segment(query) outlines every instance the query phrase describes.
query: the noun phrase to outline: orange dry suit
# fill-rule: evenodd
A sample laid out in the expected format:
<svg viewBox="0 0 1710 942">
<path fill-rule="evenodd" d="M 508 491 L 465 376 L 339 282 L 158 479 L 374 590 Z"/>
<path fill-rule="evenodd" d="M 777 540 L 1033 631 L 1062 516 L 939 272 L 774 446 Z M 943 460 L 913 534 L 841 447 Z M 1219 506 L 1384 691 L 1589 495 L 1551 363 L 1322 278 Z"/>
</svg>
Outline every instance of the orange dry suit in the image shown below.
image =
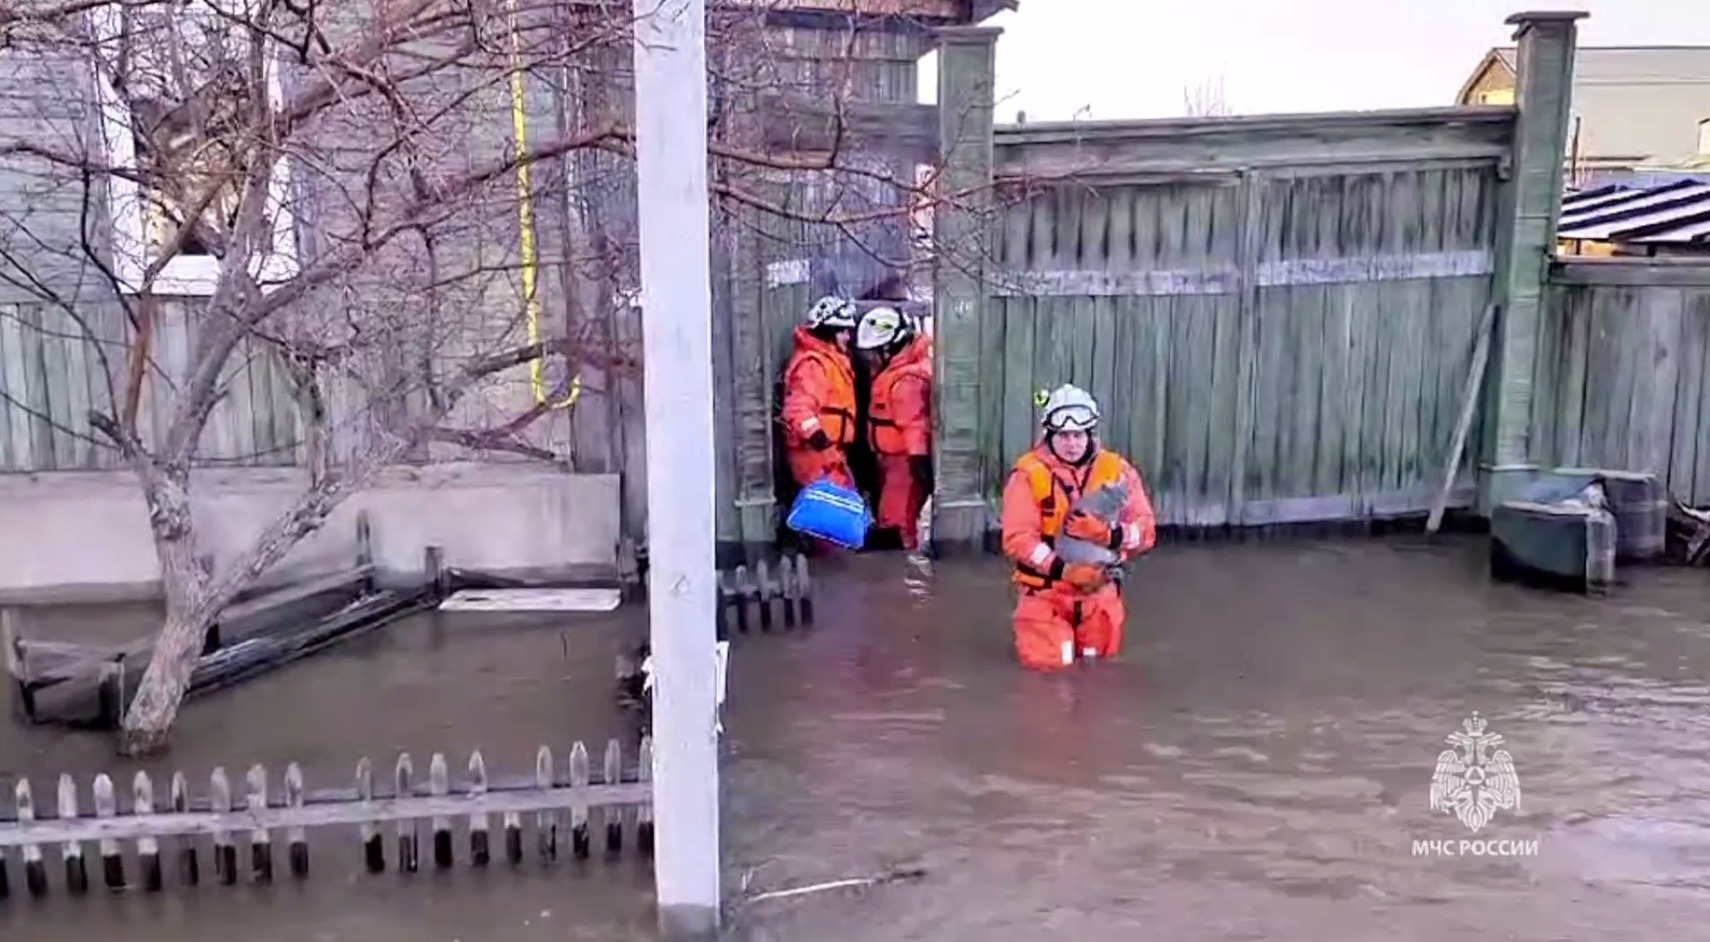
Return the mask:
<svg viewBox="0 0 1710 942">
<path fill-rule="evenodd" d="M 1068 519 L 1070 506 L 1083 495 L 1111 483 L 1127 482 L 1128 498 L 1108 539 L 1122 562 L 1155 545 L 1156 519 L 1138 472 L 1122 457 L 1098 446 L 1095 438 L 1090 457 L 1077 467 L 1062 461 L 1043 442 L 1017 460 L 1004 491 L 1001 522 L 1004 554 L 1015 564 L 1014 581 L 1021 590 L 1014 616 L 1016 654 L 1024 666 L 1040 670 L 1058 670 L 1073 664 L 1077 656 L 1107 658 L 1120 652 L 1125 613 L 1118 587 L 1107 580 L 1086 589 L 1075 584 L 1087 567 L 1066 567 L 1053 548 Z"/>
<path fill-rule="evenodd" d="M 916 549 L 918 516 L 932 488 L 931 441 L 932 350 L 930 338 L 919 335 L 890 358 L 872 380 L 868 409 L 869 442 L 878 462 L 879 488 L 876 526 L 900 531 L 904 549 Z"/>
<path fill-rule="evenodd" d="M 785 369 L 783 380 L 782 422 L 785 426 L 786 455 L 793 479 L 802 487 L 826 475 L 843 486 L 853 486 L 845 451 L 855 436 L 856 393 L 853 366 L 847 353 L 805 327 L 795 329 L 795 349 Z"/>
</svg>

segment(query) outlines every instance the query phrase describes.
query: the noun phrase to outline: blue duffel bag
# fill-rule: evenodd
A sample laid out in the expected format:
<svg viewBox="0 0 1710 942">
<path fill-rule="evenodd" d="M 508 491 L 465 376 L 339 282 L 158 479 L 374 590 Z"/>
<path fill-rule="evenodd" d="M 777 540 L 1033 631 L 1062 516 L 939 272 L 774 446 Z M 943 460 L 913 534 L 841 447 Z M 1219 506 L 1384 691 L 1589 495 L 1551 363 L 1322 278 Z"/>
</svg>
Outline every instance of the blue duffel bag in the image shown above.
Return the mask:
<svg viewBox="0 0 1710 942">
<path fill-rule="evenodd" d="M 828 478 L 822 478 L 803 488 L 795 499 L 786 519 L 786 526 L 799 533 L 825 540 L 848 549 L 861 549 L 872 519 L 865 502 L 857 491 L 837 484 Z"/>
</svg>

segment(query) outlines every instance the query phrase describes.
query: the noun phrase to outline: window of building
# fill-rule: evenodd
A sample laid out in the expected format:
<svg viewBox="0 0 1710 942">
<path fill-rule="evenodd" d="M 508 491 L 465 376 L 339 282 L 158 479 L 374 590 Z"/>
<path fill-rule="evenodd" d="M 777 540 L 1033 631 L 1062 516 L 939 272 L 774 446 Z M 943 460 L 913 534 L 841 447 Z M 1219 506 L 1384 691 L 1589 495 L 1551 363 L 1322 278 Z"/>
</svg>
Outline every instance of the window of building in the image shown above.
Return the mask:
<svg viewBox="0 0 1710 942">
<path fill-rule="evenodd" d="M 1482 105 L 1505 106 L 1512 106 L 1515 101 L 1514 88 L 1500 88 L 1485 91 L 1478 94 L 1478 104 Z"/>
<path fill-rule="evenodd" d="M 1699 122 L 1698 129 L 1698 144 L 1697 151 L 1699 155 L 1703 156 L 1710 157 L 1710 118 L 1705 118 Z"/>
<path fill-rule="evenodd" d="M 189 226 L 178 252 L 160 268 L 149 287 L 155 295 L 210 295 L 217 285 L 226 238 L 235 220 L 242 185 L 239 167 L 253 149 L 242 140 L 257 89 L 248 78 L 253 38 L 244 21 L 242 0 L 171 0 L 157 4 L 101 4 L 89 13 L 98 43 L 95 84 L 107 161 L 116 171 L 107 181 L 114 270 L 126 292 L 142 291 L 148 271 L 182 228 Z M 295 223 L 289 204 L 288 163 L 281 158 L 274 163 L 266 209 L 270 239 L 254 249 L 249 270 L 264 286 L 297 274 Z M 278 108 L 281 97 L 277 60 L 269 41 L 263 49 L 269 106 Z"/>
</svg>

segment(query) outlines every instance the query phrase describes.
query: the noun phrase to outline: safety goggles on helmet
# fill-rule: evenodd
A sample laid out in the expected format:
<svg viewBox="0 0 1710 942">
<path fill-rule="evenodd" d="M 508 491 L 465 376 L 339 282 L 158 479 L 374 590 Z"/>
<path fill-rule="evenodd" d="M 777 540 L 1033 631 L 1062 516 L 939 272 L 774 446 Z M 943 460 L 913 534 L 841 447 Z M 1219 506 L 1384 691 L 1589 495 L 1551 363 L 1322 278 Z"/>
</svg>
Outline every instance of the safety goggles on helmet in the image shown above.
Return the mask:
<svg viewBox="0 0 1710 942">
<path fill-rule="evenodd" d="M 813 304 L 807 315 L 807 325 L 810 329 L 829 328 L 834 330 L 853 329 L 857 326 L 857 307 L 852 301 L 834 296 L 828 296 L 820 299 Z"/>
<path fill-rule="evenodd" d="M 880 307 L 869 311 L 861 318 L 854 343 L 859 350 L 877 350 L 893 344 L 903 336 L 908 326 L 904 316 L 893 308 Z"/>
<path fill-rule="evenodd" d="M 1064 385 L 1049 395 L 1043 405 L 1041 424 L 1048 431 L 1089 431 L 1098 425 L 1100 415 L 1096 402 L 1088 393 L 1072 385 Z"/>
</svg>

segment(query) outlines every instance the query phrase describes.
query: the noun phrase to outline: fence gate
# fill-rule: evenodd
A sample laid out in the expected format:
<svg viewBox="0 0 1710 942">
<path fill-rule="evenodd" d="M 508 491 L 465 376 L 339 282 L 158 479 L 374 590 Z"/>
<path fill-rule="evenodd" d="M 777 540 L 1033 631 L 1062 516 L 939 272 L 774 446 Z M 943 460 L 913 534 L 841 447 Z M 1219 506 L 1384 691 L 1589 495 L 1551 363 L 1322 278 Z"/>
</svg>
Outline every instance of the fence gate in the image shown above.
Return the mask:
<svg viewBox="0 0 1710 942">
<path fill-rule="evenodd" d="M 274 879 L 274 833 L 283 831 L 288 869 L 293 879 L 307 878 L 310 866 L 306 832 L 309 827 L 357 826 L 352 851 L 370 874 L 387 869 L 387 824 L 393 824 L 393 868 L 406 874 L 420 869 L 421 822 L 430 822 L 432 867 L 450 870 L 461 857 L 472 868 L 490 865 L 492 816 L 499 815 L 505 861 L 515 868 L 525 861 L 525 817 L 532 813 L 535 854 L 543 865 L 558 859 L 563 841 L 573 858 L 586 861 L 593 854 L 593 812 L 598 809 L 606 860 L 622 857 L 626 831 L 633 832 L 635 850 L 644 860 L 652 856 L 651 739 L 643 738 L 635 766 L 627 766 L 618 740 L 608 741 L 599 778 L 593 778 L 586 744 L 574 742 L 566 766 L 560 769 L 549 746 L 539 748 L 533 777 L 491 780 L 479 750 L 470 755 L 465 772 L 454 782 L 444 754 L 431 756 L 424 789 L 407 752 L 396 759 L 390 788 L 376 789 L 372 763 L 366 757 L 357 764 L 354 788 L 308 791 L 299 764 L 291 763 L 275 784 L 265 766 L 253 765 L 235 789 L 224 768 L 214 768 L 200 797 L 182 772 L 172 775 L 165 804 L 157 801 L 155 783 L 145 771 L 135 774 L 128 801 L 120 801 L 114 781 L 105 773 L 94 776 L 86 805 L 74 776 L 61 774 L 51 812 L 39 799 L 28 778 L 17 781 L 9 808 L 0 809 L 0 901 L 13 894 L 14 860 L 22 860 L 22 891 L 39 898 L 50 893 L 50 869 L 59 869 L 65 892 L 79 896 L 90 888 L 84 845 L 95 842 L 100 859 L 100 879 L 110 891 L 137 885 L 148 891 L 164 890 L 163 841 L 176 882 L 189 887 L 202 883 L 204 838 L 208 839 L 213 881 L 228 886 L 240 882 L 239 842 L 248 844 L 247 883 L 268 884 Z M 134 850 L 135 872 L 127 869 L 126 848 Z M 48 855 L 58 856 L 60 867 L 50 868 Z M 459 830 L 466 852 L 457 852 Z"/>
</svg>

